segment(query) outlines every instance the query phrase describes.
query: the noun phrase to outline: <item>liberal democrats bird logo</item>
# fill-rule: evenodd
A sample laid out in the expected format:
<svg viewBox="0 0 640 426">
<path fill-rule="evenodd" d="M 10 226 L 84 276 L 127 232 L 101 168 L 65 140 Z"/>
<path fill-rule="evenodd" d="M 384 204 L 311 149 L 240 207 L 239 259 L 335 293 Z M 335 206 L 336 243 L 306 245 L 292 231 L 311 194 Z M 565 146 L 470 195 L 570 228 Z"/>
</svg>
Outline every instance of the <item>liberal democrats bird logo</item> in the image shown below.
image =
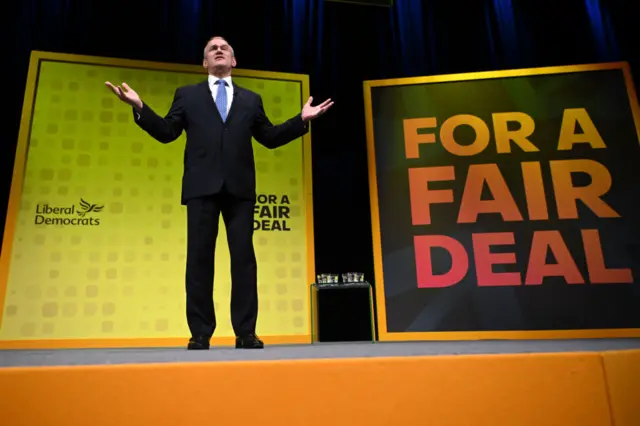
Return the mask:
<svg viewBox="0 0 640 426">
<path fill-rule="evenodd" d="M 77 213 L 79 217 L 83 217 L 87 214 L 92 212 L 97 213 L 101 212 L 105 206 L 101 205 L 93 204 L 87 202 L 83 199 L 81 199 L 79 205 L 80 203 L 80 207 Z"/>
</svg>

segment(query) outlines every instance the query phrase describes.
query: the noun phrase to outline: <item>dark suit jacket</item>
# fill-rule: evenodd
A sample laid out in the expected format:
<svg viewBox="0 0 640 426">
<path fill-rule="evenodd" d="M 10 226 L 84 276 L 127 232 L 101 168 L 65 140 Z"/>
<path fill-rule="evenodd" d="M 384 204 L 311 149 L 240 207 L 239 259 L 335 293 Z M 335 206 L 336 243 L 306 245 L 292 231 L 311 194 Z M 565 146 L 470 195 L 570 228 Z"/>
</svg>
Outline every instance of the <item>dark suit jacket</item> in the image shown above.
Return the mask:
<svg viewBox="0 0 640 426">
<path fill-rule="evenodd" d="M 279 125 L 273 125 L 265 114 L 261 96 L 233 83 L 234 88 L 232 104 L 227 116 L 227 120 L 223 123 L 213 97 L 207 80 L 197 84 L 181 87 L 176 90 L 172 105 L 167 115 L 163 119 L 145 104 L 139 113 L 134 110 L 134 118 L 137 124 L 150 135 L 160 142 L 169 143 L 177 139 L 186 130 L 186 146 L 184 156 L 184 170 L 182 186 L 182 205 L 190 198 L 216 194 L 224 187 L 228 191 L 239 198 L 256 199 L 255 168 L 252 137 L 267 148 L 274 149 L 284 145 L 304 135 L 308 130 L 308 125 L 303 122 L 300 114 Z"/>
</svg>

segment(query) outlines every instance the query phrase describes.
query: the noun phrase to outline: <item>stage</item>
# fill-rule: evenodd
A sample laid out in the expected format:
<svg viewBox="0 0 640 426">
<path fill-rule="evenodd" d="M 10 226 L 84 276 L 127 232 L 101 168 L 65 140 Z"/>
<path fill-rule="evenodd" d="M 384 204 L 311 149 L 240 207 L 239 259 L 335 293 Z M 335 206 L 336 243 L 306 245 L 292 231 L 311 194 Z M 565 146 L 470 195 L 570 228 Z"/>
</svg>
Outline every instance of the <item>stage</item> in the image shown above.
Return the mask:
<svg viewBox="0 0 640 426">
<path fill-rule="evenodd" d="M 201 421 L 218 425 L 243 424 L 290 425 L 401 425 L 405 424 L 515 426 L 571 425 L 590 426 L 637 426 L 640 419 L 637 397 L 640 392 L 640 339 L 593 339 L 583 340 L 473 341 L 324 344 L 268 347 L 263 350 L 237 350 L 226 347 L 214 347 L 208 351 L 187 351 L 182 348 L 89 349 L 53 350 L 0 350 L 0 393 L 2 426 L 10 426 L 151 425 L 182 425 Z"/>
<path fill-rule="evenodd" d="M 578 340 L 477 341 L 377 343 L 366 342 L 346 343 L 322 343 L 311 345 L 271 345 L 262 350 L 238 350 L 228 347 L 214 347 L 208 351 L 188 351 L 182 348 L 87 349 L 53 350 L 8 350 L 0 351 L 0 367 L 73 366 L 115 364 L 169 363 L 239 361 L 263 361 L 306 360 L 353 358 L 471 355 L 479 355 L 588 352 L 631 350 L 640 350 L 640 339 L 582 339 Z"/>
</svg>

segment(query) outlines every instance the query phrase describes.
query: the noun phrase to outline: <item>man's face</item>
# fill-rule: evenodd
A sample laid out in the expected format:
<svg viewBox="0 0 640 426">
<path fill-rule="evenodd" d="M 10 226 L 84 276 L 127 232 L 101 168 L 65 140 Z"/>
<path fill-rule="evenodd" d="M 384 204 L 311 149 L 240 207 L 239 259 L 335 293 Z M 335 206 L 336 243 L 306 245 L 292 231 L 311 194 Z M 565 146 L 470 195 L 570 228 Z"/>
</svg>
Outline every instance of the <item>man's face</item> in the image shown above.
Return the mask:
<svg viewBox="0 0 640 426">
<path fill-rule="evenodd" d="M 229 70 L 237 65 L 230 45 L 222 38 L 212 38 L 205 48 L 205 57 L 203 66 L 208 69 L 218 69 Z"/>
</svg>

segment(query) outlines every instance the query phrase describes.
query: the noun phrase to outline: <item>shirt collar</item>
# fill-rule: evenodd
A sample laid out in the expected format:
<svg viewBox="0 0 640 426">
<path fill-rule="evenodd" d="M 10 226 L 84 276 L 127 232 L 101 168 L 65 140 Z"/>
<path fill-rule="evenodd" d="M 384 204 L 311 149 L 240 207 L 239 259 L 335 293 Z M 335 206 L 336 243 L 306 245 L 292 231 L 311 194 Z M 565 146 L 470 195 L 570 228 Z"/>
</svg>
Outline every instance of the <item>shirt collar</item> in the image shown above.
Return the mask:
<svg viewBox="0 0 640 426">
<path fill-rule="evenodd" d="M 211 75 L 208 76 L 208 77 L 209 84 L 212 88 L 218 80 L 221 80 L 218 77 Z M 222 79 L 227 83 L 228 87 L 232 87 L 232 81 L 231 76 L 228 76 Z"/>
</svg>

